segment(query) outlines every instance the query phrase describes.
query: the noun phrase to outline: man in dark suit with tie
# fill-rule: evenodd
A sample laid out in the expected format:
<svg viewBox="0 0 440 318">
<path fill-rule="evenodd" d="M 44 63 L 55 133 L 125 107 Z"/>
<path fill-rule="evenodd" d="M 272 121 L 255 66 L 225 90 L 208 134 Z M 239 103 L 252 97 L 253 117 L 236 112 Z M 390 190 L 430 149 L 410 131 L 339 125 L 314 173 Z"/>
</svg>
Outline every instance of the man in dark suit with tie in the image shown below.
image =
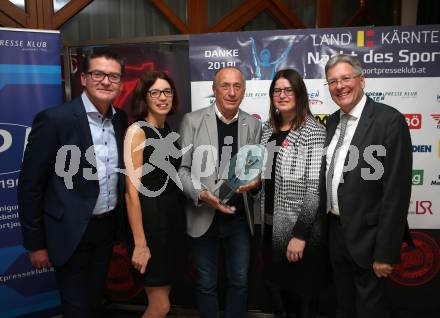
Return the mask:
<svg viewBox="0 0 440 318">
<path fill-rule="evenodd" d="M 110 260 L 118 222 L 123 211 L 123 176 L 117 170 L 123 166 L 123 138 L 127 123 L 126 114 L 112 107 L 112 102 L 117 96 L 121 88 L 121 79 L 124 69 L 124 63 L 116 53 L 106 49 L 95 49 L 85 60 L 81 81 L 84 91 L 81 96 L 68 103 L 41 112 L 35 117 L 23 160 L 18 189 L 19 211 L 23 237 L 23 245 L 29 252 L 32 265 L 38 268 L 54 266 L 56 279 L 61 298 L 64 318 L 97 317 L 99 313 L 108 265 Z"/>
<path fill-rule="evenodd" d="M 408 232 L 407 216 L 411 192 L 412 150 L 409 130 L 403 115 L 392 107 L 375 102 L 364 94 L 365 81 L 360 63 L 355 57 L 346 55 L 336 55 L 329 60 L 325 68 L 327 82 L 332 99 L 341 108 L 327 119 L 327 131 L 326 150 L 321 172 L 322 206 L 329 214 L 329 248 L 339 306 L 343 318 L 357 318 L 388 317 L 389 313 L 384 288 L 385 278 L 393 272 L 393 265 L 400 261 L 401 244 Z"/>
</svg>

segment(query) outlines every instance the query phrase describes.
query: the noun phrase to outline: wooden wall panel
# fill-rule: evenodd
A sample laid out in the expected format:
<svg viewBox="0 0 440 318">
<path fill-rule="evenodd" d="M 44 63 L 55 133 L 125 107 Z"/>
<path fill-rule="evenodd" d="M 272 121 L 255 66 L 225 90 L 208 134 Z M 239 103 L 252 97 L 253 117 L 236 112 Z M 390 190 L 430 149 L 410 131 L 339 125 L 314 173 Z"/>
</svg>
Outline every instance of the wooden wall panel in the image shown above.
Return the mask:
<svg viewBox="0 0 440 318">
<path fill-rule="evenodd" d="M 17 26 L 24 27 L 27 25 L 27 20 L 26 13 L 8 1 L 3 1 L 2 5 L 1 6 L 0 12 L 4 17 L 6 20 L 4 21 L 9 21 Z M 8 25 L 3 25 L 6 26 L 10 26 Z"/>
<path fill-rule="evenodd" d="M 0 26 L 9 27 L 16 27 L 42 29 L 51 29 L 55 30 L 60 28 L 64 23 L 94 0 L 72 0 L 54 15 L 53 0 L 26 0 L 26 10 L 25 12 L 6 0 L 3 0 L 0 9 Z"/>
<path fill-rule="evenodd" d="M 179 32 L 184 34 L 233 31 L 238 31 L 255 17 L 264 11 L 268 12 L 280 25 L 287 29 L 305 28 L 304 24 L 295 12 L 287 6 L 284 0 L 246 0 L 224 16 L 211 27 L 207 26 L 207 0 L 186 0 L 188 21 L 182 21 L 170 7 L 162 0 L 144 0 L 150 2 Z M 67 21 L 83 9 L 94 0 L 72 0 L 56 13 L 54 13 L 52 0 L 26 0 L 26 12 L 18 8 L 8 1 L 3 0 L 0 9 L 0 26 L 9 27 L 15 27 L 49 29 L 58 29 Z M 331 16 L 334 0 L 316 0 L 316 27 L 331 27 Z M 369 0 L 356 0 L 359 4 L 359 10 L 345 22 L 343 26 L 356 26 L 362 19 L 378 25 L 380 21 L 376 21 L 373 10 L 367 8 Z M 401 0 L 393 0 L 393 20 L 395 25 L 400 25 L 401 5 Z"/>
</svg>

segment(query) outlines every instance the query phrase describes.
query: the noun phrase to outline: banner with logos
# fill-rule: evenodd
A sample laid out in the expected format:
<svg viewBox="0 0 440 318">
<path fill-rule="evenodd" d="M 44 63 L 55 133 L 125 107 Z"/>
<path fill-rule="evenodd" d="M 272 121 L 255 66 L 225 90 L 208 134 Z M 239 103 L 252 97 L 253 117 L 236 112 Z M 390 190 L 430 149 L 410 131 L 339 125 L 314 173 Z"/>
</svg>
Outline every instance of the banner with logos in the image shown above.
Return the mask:
<svg viewBox="0 0 440 318">
<path fill-rule="evenodd" d="M 226 66 L 237 66 L 244 72 L 246 79 L 246 94 L 241 108 L 263 121 L 268 119 L 269 98 L 268 94 L 270 82 L 277 70 L 288 68 L 294 68 L 302 74 L 307 86 L 311 110 L 318 120 L 324 124 L 328 115 L 339 109 L 332 101 L 326 85 L 324 67 L 330 56 L 340 53 L 355 55 L 361 61 L 366 79 L 365 93 L 375 100 L 395 107 L 404 114 L 411 130 L 414 156 L 413 189 L 409 214 L 410 228 L 425 229 L 440 229 L 440 124 L 440 25 L 427 26 L 359 28 L 307 29 L 194 35 L 190 37 L 190 51 L 192 110 L 205 107 L 214 101 L 211 86 L 215 71 Z"/>
<path fill-rule="evenodd" d="M 57 105 L 62 102 L 60 51 L 61 45 L 59 32 L 51 31 L 31 30 L 0 28 L 0 175 L 0 313 L 0 317 L 15 317 L 25 315 L 29 317 L 48 317 L 59 312 L 59 298 L 52 269 L 36 269 L 31 266 L 27 252 L 22 246 L 21 232 L 18 214 L 17 196 L 16 192 L 20 167 L 32 121 L 36 113 L 48 107 Z"/>
<path fill-rule="evenodd" d="M 308 90 L 310 107 L 316 119 L 325 125 L 328 115 L 339 109 L 331 98 L 326 84 L 324 66 L 331 56 L 340 53 L 355 55 L 361 61 L 366 79 L 365 93 L 375 100 L 394 107 L 405 115 L 412 137 L 414 158 L 413 165 L 413 186 L 408 218 L 416 248 L 412 249 L 406 246 L 402 247 L 402 263 L 397 266 L 388 284 L 394 305 L 397 309 L 440 310 L 434 291 L 439 289 L 440 283 L 440 189 L 440 25 L 421 26 L 333 28 L 329 29 L 308 29 L 206 34 L 190 36 L 189 53 L 191 73 L 192 110 L 209 106 L 214 100 L 211 86 L 215 72 L 222 67 L 235 66 L 242 70 L 246 79 L 246 92 L 241 108 L 263 121 L 267 120 L 269 105 L 269 86 L 276 71 L 287 68 L 294 68 L 303 76 Z"/>
</svg>

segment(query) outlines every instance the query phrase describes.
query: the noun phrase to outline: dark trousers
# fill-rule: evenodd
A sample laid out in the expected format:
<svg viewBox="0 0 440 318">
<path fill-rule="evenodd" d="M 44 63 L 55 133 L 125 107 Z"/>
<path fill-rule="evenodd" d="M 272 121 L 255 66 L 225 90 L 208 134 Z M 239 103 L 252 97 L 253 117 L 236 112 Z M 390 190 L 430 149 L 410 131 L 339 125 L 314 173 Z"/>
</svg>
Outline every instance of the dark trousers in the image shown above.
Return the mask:
<svg viewBox="0 0 440 318">
<path fill-rule="evenodd" d="M 352 258 L 347 248 L 344 237 L 342 226 L 338 217 L 329 214 L 329 246 L 330 258 L 333 269 L 333 273 L 337 294 L 338 302 L 338 306 L 343 318 L 384 318 L 390 316 L 385 295 L 385 283 L 383 278 L 378 278 L 375 274 L 372 268 L 363 268 L 357 265 Z"/>
<path fill-rule="evenodd" d="M 92 218 L 78 246 L 71 257 L 66 264 L 55 268 L 55 275 L 61 298 L 62 308 L 64 318 L 92 318 L 99 317 L 101 313 L 101 306 L 103 294 L 108 267 L 112 254 L 112 250 L 114 242 L 116 222 L 116 213 L 111 212 L 110 215 L 100 218 Z"/>
<path fill-rule="evenodd" d="M 201 318 L 215 318 L 219 316 L 219 308 L 217 296 L 217 281 L 219 248 L 223 245 L 224 253 L 227 284 L 224 318 L 241 318 L 245 316 L 247 302 L 248 272 L 250 256 L 250 238 L 249 227 L 245 218 L 240 215 L 221 215 L 217 211 L 213 221 L 207 232 L 200 237 L 194 240 L 194 253 L 197 276 L 197 300 L 199 312 Z"/>
</svg>

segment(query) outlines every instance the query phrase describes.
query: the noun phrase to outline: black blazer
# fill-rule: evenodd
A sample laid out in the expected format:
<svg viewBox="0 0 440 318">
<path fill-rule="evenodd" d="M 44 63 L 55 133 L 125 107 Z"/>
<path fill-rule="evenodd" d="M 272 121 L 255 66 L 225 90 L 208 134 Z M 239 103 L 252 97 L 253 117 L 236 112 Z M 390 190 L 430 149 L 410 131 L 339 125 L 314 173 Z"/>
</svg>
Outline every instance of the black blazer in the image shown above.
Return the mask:
<svg viewBox="0 0 440 318">
<path fill-rule="evenodd" d="M 80 96 L 71 102 L 39 112 L 34 120 L 25 153 L 19 178 L 18 195 L 19 211 L 24 247 L 29 250 L 48 249 L 50 260 L 56 266 L 63 265 L 73 253 L 80 241 L 91 217 L 99 192 L 99 185 L 97 180 L 88 180 L 84 178 L 83 169 L 89 168 L 92 173 L 96 173 L 96 168 L 85 159 L 85 152 L 93 143 L 86 112 Z M 78 172 L 71 177 L 73 189 L 66 188 L 65 179 L 56 173 L 55 164 L 58 151 L 65 144 L 80 150 L 81 154 Z M 127 123 L 127 117 L 123 111 L 117 110 L 112 119 L 119 155 L 119 167 L 123 168 L 123 139 Z M 118 211 L 122 211 L 123 207 L 124 180 L 123 175 L 119 173 L 118 186 Z M 68 152 L 66 163 L 72 158 L 72 152 Z M 68 171 L 67 167 L 62 166 L 57 168 Z M 75 168 L 71 164 L 69 169 Z"/>
<path fill-rule="evenodd" d="M 341 221 L 347 247 L 355 262 L 361 267 L 370 268 L 374 260 L 391 264 L 400 262 L 401 244 L 404 238 L 404 234 L 409 237 L 407 218 L 411 192 L 412 156 L 412 147 L 409 129 L 403 115 L 394 108 L 374 101 L 368 98 L 351 143 L 359 149 L 359 163 L 351 170 L 343 173 L 344 182 L 340 184 L 337 192 Z M 373 155 L 383 168 L 383 172 L 377 180 L 366 180 L 361 174 L 367 172 L 371 173 L 378 172 L 371 165 L 372 160 L 365 156 L 365 149 L 371 145 L 382 145 L 386 150 L 386 156 Z M 329 145 L 340 119 L 339 109 L 327 119 L 327 135 L 325 147 Z M 320 176 L 321 210 L 326 208 L 326 184 L 325 180 L 326 164 L 326 158 L 324 153 Z M 347 165 L 348 154 L 344 164 Z"/>
</svg>

